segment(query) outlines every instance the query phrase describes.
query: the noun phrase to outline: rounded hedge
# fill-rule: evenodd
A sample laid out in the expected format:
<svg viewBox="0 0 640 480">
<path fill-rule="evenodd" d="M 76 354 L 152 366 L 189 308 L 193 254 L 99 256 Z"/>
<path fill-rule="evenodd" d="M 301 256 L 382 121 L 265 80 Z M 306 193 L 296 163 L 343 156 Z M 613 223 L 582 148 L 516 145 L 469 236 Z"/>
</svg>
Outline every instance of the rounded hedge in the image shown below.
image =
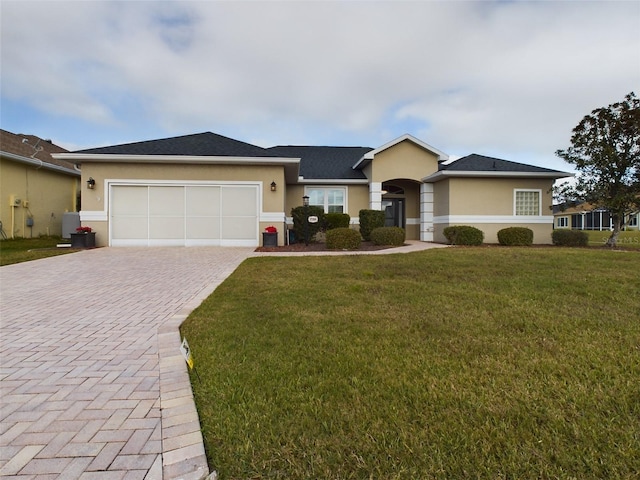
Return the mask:
<svg viewBox="0 0 640 480">
<path fill-rule="evenodd" d="M 371 235 L 370 235 L 372 243 L 376 245 L 381 245 L 400 246 L 404 244 L 405 238 L 405 230 L 399 227 L 380 227 L 371 231 Z"/>
<path fill-rule="evenodd" d="M 532 245 L 534 233 L 531 229 L 524 227 L 508 227 L 498 231 L 497 236 L 500 244 L 506 246 L 528 246 Z"/>
<path fill-rule="evenodd" d="M 482 245 L 484 238 L 484 233 L 480 230 L 471 226 L 451 226 L 444 229 L 443 233 L 450 245 Z"/>
<path fill-rule="evenodd" d="M 309 241 L 313 241 L 315 236 L 322 228 L 324 220 L 324 211 L 322 207 L 316 206 L 311 206 L 305 207 L 303 206 L 293 207 L 291 211 L 296 238 L 299 241 L 304 241 L 305 228 Z M 318 222 L 312 223 L 306 223 L 306 215 L 318 217 Z"/>
<path fill-rule="evenodd" d="M 576 230 L 570 230 L 561 229 L 552 231 L 552 241 L 554 245 L 561 246 L 588 246 L 589 238 L 588 234 L 582 231 Z"/>
<path fill-rule="evenodd" d="M 360 248 L 362 239 L 360 234 L 358 231 L 347 228 L 336 228 L 326 232 L 326 248 L 332 250 L 357 250 Z"/>
<path fill-rule="evenodd" d="M 360 232 L 364 240 L 369 241 L 371 240 L 371 232 L 376 228 L 383 227 L 385 222 L 385 211 L 375 210 L 363 209 L 359 211 L 359 218 Z"/>
<path fill-rule="evenodd" d="M 350 216 L 345 213 L 328 213 L 324 215 L 325 227 L 326 230 L 331 230 L 337 228 L 348 228 L 350 223 Z"/>
</svg>

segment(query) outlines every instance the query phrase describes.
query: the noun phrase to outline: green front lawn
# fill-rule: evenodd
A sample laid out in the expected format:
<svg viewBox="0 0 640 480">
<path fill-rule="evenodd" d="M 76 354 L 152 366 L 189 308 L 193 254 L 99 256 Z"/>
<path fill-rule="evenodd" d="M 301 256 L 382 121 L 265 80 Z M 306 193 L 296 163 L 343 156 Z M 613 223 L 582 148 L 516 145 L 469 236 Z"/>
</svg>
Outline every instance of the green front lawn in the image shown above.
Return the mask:
<svg viewBox="0 0 640 480">
<path fill-rule="evenodd" d="M 62 248 L 58 248 L 55 246 L 63 240 L 59 237 L 38 237 L 33 239 L 26 238 L 4 239 L 0 240 L 0 266 L 8 265 L 43 258 L 69 253 L 76 252 L 78 249 Z"/>
<path fill-rule="evenodd" d="M 626 249 L 640 249 L 640 231 L 624 231 L 619 234 L 616 247 Z M 600 247 L 604 246 L 612 233 L 608 231 L 585 231 L 589 237 L 589 246 Z"/>
<path fill-rule="evenodd" d="M 586 249 L 486 247 L 441 249 L 403 255 L 285 258 L 250 258 L 191 315 L 181 329 L 191 345 L 200 379 L 191 376 L 211 468 L 218 471 L 221 479 L 273 479 L 586 478 L 636 478 L 640 464 L 640 253 Z"/>
</svg>

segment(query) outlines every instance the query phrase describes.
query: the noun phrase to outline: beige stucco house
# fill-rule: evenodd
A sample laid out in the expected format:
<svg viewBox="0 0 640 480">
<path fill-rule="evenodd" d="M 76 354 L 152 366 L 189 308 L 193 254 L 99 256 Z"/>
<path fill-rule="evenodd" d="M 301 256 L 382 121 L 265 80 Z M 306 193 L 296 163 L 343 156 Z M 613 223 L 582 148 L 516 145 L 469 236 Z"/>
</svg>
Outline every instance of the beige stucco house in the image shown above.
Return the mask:
<svg viewBox="0 0 640 480">
<path fill-rule="evenodd" d="M 0 129 L 0 219 L 3 231 L 7 238 L 22 237 L 36 237 L 42 235 L 61 235 L 63 213 L 76 211 L 79 191 L 80 173 L 73 164 L 63 160 L 53 158 L 51 154 L 68 152 L 61 147 L 32 135 L 15 134 Z"/>
<path fill-rule="evenodd" d="M 471 154 L 450 164 L 445 153 L 410 135 L 404 135 L 377 148 L 361 147 L 285 146 L 263 148 L 208 132 L 199 134 L 57 154 L 56 158 L 82 166 L 82 199 L 81 222 L 97 231 L 98 245 L 124 246 L 187 245 L 259 246 L 265 227 L 277 226 L 279 245 L 287 240 L 286 230 L 292 225 L 291 209 L 302 204 L 302 196 L 309 196 L 310 204 L 323 207 L 326 212 L 348 213 L 356 229 L 360 209 L 385 210 L 387 224 L 406 228 L 407 239 L 444 242 L 443 229 L 450 225 L 473 225 L 485 231 L 485 242 L 497 242 L 496 231 L 507 226 L 520 225 L 534 229 L 534 243 L 550 243 L 553 223 L 551 189 L 554 179 L 570 176 L 564 172 Z M 94 181 L 93 188 L 87 188 L 89 181 Z"/>
</svg>

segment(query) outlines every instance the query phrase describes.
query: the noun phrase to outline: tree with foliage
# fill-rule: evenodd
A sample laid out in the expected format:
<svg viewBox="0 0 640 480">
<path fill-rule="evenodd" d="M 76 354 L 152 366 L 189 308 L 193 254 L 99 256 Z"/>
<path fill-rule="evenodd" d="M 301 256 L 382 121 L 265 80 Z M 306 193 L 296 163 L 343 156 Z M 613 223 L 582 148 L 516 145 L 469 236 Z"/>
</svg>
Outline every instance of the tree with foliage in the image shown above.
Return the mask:
<svg viewBox="0 0 640 480">
<path fill-rule="evenodd" d="M 607 209 L 612 215 L 613 230 L 605 245 L 612 247 L 616 246 L 618 234 L 628 219 L 640 209 L 640 101 L 632 91 L 622 101 L 594 110 L 583 118 L 572 131 L 571 146 L 565 150 L 557 150 L 556 154 L 575 167 L 578 172 L 574 183 L 565 184 L 555 191 L 564 202 L 575 202 L 582 201 L 592 203 L 594 207 Z"/>
</svg>

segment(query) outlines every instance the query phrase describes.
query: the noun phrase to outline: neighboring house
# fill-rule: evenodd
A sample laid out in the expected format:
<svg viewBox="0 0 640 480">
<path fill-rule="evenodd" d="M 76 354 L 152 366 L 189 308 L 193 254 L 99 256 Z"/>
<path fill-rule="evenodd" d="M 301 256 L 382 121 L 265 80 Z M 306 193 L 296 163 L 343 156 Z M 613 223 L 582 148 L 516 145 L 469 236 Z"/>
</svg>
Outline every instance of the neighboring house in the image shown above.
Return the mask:
<svg viewBox="0 0 640 480">
<path fill-rule="evenodd" d="M 478 155 L 471 155 L 448 164 L 446 154 L 410 135 L 404 135 L 378 148 L 354 147 L 282 146 L 263 148 L 208 132 L 199 134 L 90 149 L 55 156 L 82 166 L 82 223 L 97 230 L 97 244 L 114 246 L 153 245 L 201 245 L 256 246 L 260 244 L 262 231 L 269 225 L 277 226 L 279 244 L 286 242 L 286 229 L 292 226 L 291 209 L 302 204 L 302 196 L 309 196 L 311 205 L 321 205 L 326 212 L 347 212 L 356 226 L 360 209 L 385 210 L 388 224 L 405 228 L 407 239 L 444 242 L 443 229 L 450 225 L 473 225 L 484 231 L 486 243 L 497 242 L 497 231 L 508 226 L 524 226 L 534 230 L 534 243 L 550 243 L 553 224 L 551 188 L 554 181 L 572 174 Z M 90 178 L 96 181 L 93 190 L 85 186 Z"/>
<path fill-rule="evenodd" d="M 605 209 L 596 207 L 592 204 L 585 202 L 574 205 L 554 205 L 554 228 L 560 229 L 591 230 L 603 231 L 613 229 L 613 224 L 612 217 L 609 211 Z M 640 212 L 636 212 L 626 217 L 625 216 L 623 230 L 638 231 L 640 222 Z"/>
<path fill-rule="evenodd" d="M 4 233 L 8 238 L 21 237 L 36 237 L 42 235 L 62 235 L 62 220 L 64 212 L 76 212 L 79 193 L 80 173 L 73 164 L 63 160 L 53 158 L 52 154 L 67 152 L 65 149 L 33 135 L 16 134 L 0 129 L 0 219 Z"/>
</svg>

